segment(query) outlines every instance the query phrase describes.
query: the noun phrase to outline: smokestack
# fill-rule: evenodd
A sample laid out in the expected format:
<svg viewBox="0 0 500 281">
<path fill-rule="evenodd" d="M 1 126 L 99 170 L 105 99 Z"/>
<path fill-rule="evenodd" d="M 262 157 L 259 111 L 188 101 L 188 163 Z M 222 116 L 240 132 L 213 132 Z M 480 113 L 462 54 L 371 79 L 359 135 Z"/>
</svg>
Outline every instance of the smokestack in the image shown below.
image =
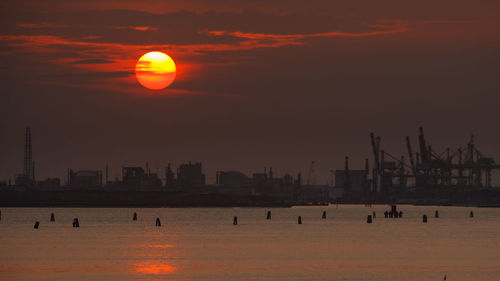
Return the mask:
<svg viewBox="0 0 500 281">
<path fill-rule="evenodd" d="M 31 181 L 34 180 L 34 164 L 32 158 L 32 149 L 31 136 L 31 132 L 30 127 L 26 127 L 25 139 L 24 160 L 24 166 L 23 173 L 26 179 Z"/>
</svg>

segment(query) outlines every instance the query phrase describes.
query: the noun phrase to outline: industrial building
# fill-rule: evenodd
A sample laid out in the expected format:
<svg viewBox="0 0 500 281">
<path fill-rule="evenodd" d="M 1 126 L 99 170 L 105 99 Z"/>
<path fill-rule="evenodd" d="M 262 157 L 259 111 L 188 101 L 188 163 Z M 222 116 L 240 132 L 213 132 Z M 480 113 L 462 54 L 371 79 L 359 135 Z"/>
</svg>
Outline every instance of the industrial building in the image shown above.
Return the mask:
<svg viewBox="0 0 500 281">
<path fill-rule="evenodd" d="M 238 171 L 218 171 L 216 174 L 216 184 L 221 185 L 230 185 L 234 186 L 239 185 L 248 185 L 252 182 L 249 177 L 242 173 Z"/>
<path fill-rule="evenodd" d="M 83 170 L 74 172 L 72 169 L 68 169 L 68 186 L 75 188 L 97 188 L 102 187 L 102 172 L 97 170 Z"/>
<path fill-rule="evenodd" d="M 198 196 L 199 201 L 205 198 L 220 198 L 229 205 L 230 200 L 252 202 L 257 198 L 263 202 L 271 202 L 283 204 L 324 204 L 328 202 L 365 203 L 377 202 L 381 203 L 398 202 L 430 204 L 442 204 L 477 202 L 488 204 L 497 204 L 500 200 L 500 189 L 493 186 L 492 173 L 500 168 L 493 158 L 486 155 L 476 147 L 473 135 L 467 143 L 454 149 L 446 148 L 439 152 L 424 136 L 423 128 L 419 129 L 416 153 L 408 135 L 404 143 L 409 154 L 397 157 L 383 148 L 381 138 L 371 133 L 370 138 L 373 155 L 373 162 L 366 160 L 364 169 L 350 169 L 349 158 L 345 157 L 345 167 L 331 172 L 332 177 L 330 186 L 316 184 L 314 173 L 314 161 L 312 161 L 304 184 L 300 172 L 295 179 L 291 174 L 276 176 L 272 168 L 263 172 L 253 173 L 250 177 L 240 171 L 217 171 L 215 184 L 207 185 L 201 163 L 180 164 L 175 173 L 169 163 L 165 170 L 165 183 L 163 184 L 157 173 L 151 173 L 146 162 L 146 169 L 138 166 L 122 167 L 122 178 L 108 183 L 108 169 L 106 165 L 106 180 L 104 184 L 101 170 L 85 170 L 75 171 L 68 169 L 67 185 L 62 186 L 58 178 L 50 178 L 39 181 L 35 181 L 35 164 L 33 160 L 31 130 L 27 126 L 24 143 L 23 173 L 15 176 L 15 184 L 0 181 L 0 190 L 11 190 L 31 192 L 84 190 L 88 192 L 110 191 L 151 192 L 163 191 L 172 196 Z M 368 167 L 372 162 L 373 168 Z"/>
<path fill-rule="evenodd" d="M 190 188 L 199 187 L 205 185 L 205 176 L 202 172 L 202 163 L 189 163 L 180 165 L 177 171 L 177 178 L 176 182 L 177 186 L 184 188 Z"/>
<path fill-rule="evenodd" d="M 158 188 L 162 187 L 162 183 L 157 174 L 155 173 L 151 173 L 147 167 L 147 172 L 141 167 L 122 167 L 122 179 L 121 186 L 130 189 Z"/>
</svg>

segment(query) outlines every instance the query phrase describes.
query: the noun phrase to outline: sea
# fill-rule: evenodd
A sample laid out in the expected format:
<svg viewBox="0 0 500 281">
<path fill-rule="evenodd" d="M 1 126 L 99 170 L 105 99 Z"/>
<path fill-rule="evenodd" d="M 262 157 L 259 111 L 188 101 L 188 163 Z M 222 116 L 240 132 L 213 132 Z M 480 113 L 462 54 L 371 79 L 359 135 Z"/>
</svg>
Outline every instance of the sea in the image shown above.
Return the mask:
<svg viewBox="0 0 500 281">
<path fill-rule="evenodd" d="M 488 208 L 397 205 L 403 214 L 403 218 L 384 218 L 384 211 L 391 209 L 386 205 L 331 205 L 327 206 L 306 206 L 287 208 L 1 208 L 0 233 L 0 280 L 370 280 L 403 280 L 407 281 L 446 280 L 500 281 L 500 208 Z M 367 223 L 367 215 L 376 215 L 371 224 Z M 71 226 L 74 218 L 79 220 L 79 228 Z M 154 226 L 157 218 L 162 222 L 160 227 Z M 266 219 L 267 211 L 271 211 L 271 220 Z M 429 222 L 423 223 L 423 215 L 427 215 Z M 35 221 L 39 221 L 39 229 L 34 229 Z M 137 222 L 132 220 L 134 212 L 137 213 Z M 50 222 L 51 212 L 55 217 L 55 222 Z M 233 217 L 237 216 L 237 225 L 233 224 Z M 436 209 L 440 218 L 434 218 Z M 300 215 L 303 224 L 297 224 Z M 326 210 L 326 219 L 321 218 Z"/>
</svg>

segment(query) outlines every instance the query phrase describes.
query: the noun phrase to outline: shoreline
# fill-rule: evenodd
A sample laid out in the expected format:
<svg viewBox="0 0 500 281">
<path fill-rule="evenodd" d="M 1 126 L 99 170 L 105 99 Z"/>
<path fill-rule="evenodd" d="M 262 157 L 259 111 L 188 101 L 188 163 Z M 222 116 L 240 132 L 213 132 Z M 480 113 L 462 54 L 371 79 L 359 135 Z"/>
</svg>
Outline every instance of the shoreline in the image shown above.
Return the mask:
<svg viewBox="0 0 500 281">
<path fill-rule="evenodd" d="M 175 205 L 157 204 L 99 204 L 77 203 L 65 203 L 43 202 L 0 202 L 0 208 L 281 208 L 304 207 L 328 207 L 337 205 L 337 203 L 331 203 L 327 205 L 303 204 L 288 205 L 284 204 L 223 204 L 225 205 L 215 204 L 196 205 L 190 204 Z M 373 203 L 372 206 L 395 205 L 424 206 L 447 207 L 461 207 L 490 208 L 500 208 L 500 204 L 420 204 L 406 203 L 400 202 L 402 203 Z M 339 203 L 338 206 L 347 205 L 368 205 L 363 203 Z"/>
</svg>

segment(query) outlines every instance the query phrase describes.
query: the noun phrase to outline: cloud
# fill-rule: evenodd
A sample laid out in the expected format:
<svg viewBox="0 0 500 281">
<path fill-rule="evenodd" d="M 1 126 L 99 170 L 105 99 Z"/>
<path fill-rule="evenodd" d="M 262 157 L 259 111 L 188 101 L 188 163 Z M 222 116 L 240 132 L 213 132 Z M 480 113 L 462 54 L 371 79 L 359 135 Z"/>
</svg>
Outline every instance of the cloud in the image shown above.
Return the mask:
<svg viewBox="0 0 500 281">
<path fill-rule="evenodd" d="M 370 24 L 341 20 L 335 23 L 326 17 L 313 17 L 305 15 L 276 15 L 253 11 L 247 11 L 239 13 L 217 12 L 198 13 L 185 11 L 173 12 L 159 15 L 145 12 L 113 10 L 109 11 L 76 12 L 66 15 L 45 13 L 40 16 L 40 23 L 15 23 L 16 28 L 0 33 L 0 47 L 10 54 L 21 53 L 44 54 L 45 59 L 56 65 L 73 67 L 77 75 L 90 80 L 96 79 L 94 75 L 87 75 L 83 72 L 98 73 L 101 77 L 123 79 L 125 83 L 135 83 L 133 75 L 137 58 L 149 51 L 157 50 L 166 52 L 175 59 L 180 74 L 176 79 L 177 84 L 193 79 L 207 67 L 235 65 L 238 60 L 247 59 L 243 53 L 258 49 L 308 45 L 307 38 L 350 37 L 372 36 L 404 32 L 406 27 L 402 24 Z M 287 34 L 291 29 L 298 33 Z M 305 24 L 297 24 L 299 18 Z M 105 87 L 110 87 L 105 83 L 100 83 Z M 254 25 L 259 21 L 262 25 Z M 57 29 L 52 27 L 67 27 Z M 92 21 L 87 20 L 92 16 Z"/>
<path fill-rule="evenodd" d="M 119 30 L 124 29 L 139 31 L 158 31 L 159 29 L 158 27 L 144 26 L 117 26 L 113 28 Z"/>
<path fill-rule="evenodd" d="M 43 28 L 64 28 L 69 26 L 64 24 L 59 24 L 47 23 L 43 22 L 41 23 L 20 23 L 16 25 L 23 28 L 24 28 L 42 29 Z"/>
<path fill-rule="evenodd" d="M 259 51 L 292 47 L 299 48 L 321 47 L 336 42 L 352 42 L 346 44 L 358 44 L 357 38 L 382 38 L 388 35 L 405 36 L 419 25 L 418 21 L 365 18 L 351 15 L 345 16 L 310 13 L 274 13 L 251 10 L 245 10 L 238 12 L 197 12 L 182 10 L 160 14 L 134 10 L 75 10 L 59 13 L 47 10 L 42 13 L 21 13 L 15 18 L 6 18 L 5 23 L 6 28 L 0 31 L 0 55 L 37 54 L 38 58 L 56 66 L 67 66 L 68 71 L 73 70 L 81 76 L 83 70 L 92 73 L 116 73 L 133 73 L 138 58 L 146 52 L 156 50 L 168 53 L 176 62 L 179 72 L 175 85 L 179 85 L 184 81 L 191 81 L 201 77 L 205 69 L 212 70 L 217 67 L 235 67 L 242 62 L 251 62 Z M 134 82 L 130 75 L 118 76 Z M 87 79 L 95 79 L 90 74 Z M 35 17 L 39 23 L 33 23 Z"/>
<path fill-rule="evenodd" d="M 74 64 L 99 64 L 112 63 L 115 61 L 103 59 L 81 59 L 83 60 L 78 60 L 70 63 Z"/>
<path fill-rule="evenodd" d="M 228 35 L 240 38 L 250 39 L 254 40 L 277 39 L 298 39 L 316 37 L 332 37 L 336 36 L 343 37 L 359 37 L 370 36 L 403 32 L 407 29 L 402 25 L 394 28 L 395 29 L 378 30 L 366 32 L 357 33 L 353 33 L 337 31 L 333 31 L 320 33 L 302 34 L 272 34 L 252 33 L 236 31 L 235 32 L 225 31 L 207 31 L 207 34 L 209 34 L 217 36 Z"/>
</svg>

